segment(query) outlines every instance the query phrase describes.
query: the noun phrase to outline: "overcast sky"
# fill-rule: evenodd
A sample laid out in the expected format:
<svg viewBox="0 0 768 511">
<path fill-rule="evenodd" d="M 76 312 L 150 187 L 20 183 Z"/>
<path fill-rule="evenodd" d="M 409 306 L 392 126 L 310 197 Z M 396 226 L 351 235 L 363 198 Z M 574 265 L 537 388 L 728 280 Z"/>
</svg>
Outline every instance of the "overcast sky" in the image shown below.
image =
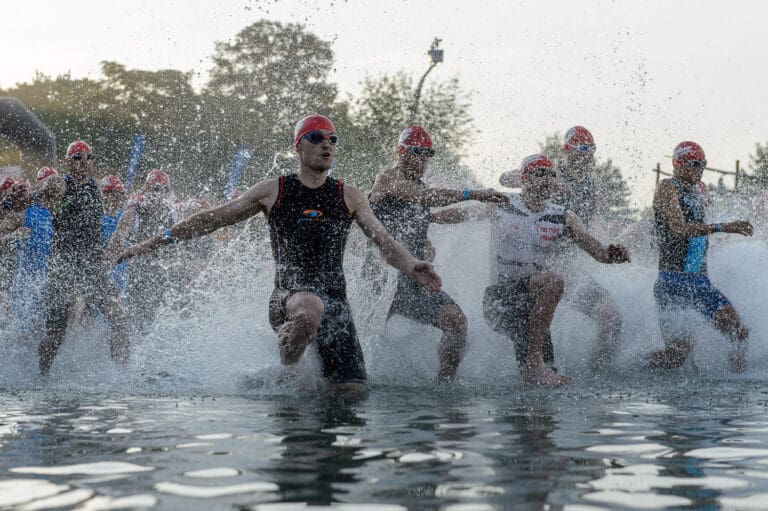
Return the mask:
<svg viewBox="0 0 768 511">
<path fill-rule="evenodd" d="M 690 139 L 702 143 L 711 166 L 732 169 L 737 158 L 745 168 L 757 142 L 768 142 L 768 106 L 765 83 L 768 72 L 767 2 L 753 1 L 534 1 L 317 1 L 146 1 L 116 2 L 90 1 L 68 2 L 27 0 L 13 5 L 4 2 L 0 25 L 0 87 L 31 80 L 36 70 L 52 76 L 70 71 L 74 77 L 98 77 L 100 60 L 113 60 L 132 68 L 152 70 L 170 68 L 196 72 L 196 83 L 204 82 L 216 41 L 230 40 L 245 26 L 260 19 L 303 23 L 309 31 L 332 42 L 338 68 L 334 77 L 344 95 L 358 93 L 363 78 L 402 70 L 418 78 L 428 67 L 426 53 L 434 36 L 441 37 L 446 60 L 429 75 L 427 82 L 458 76 L 463 87 L 473 93 L 472 112 L 478 132 L 467 162 L 483 182 L 492 187 L 501 172 L 517 166 L 523 157 L 538 151 L 538 143 L 547 134 L 581 123 L 594 133 L 600 158 L 610 157 L 622 169 L 633 190 L 637 206 L 646 206 L 652 192 L 656 162 L 669 169 L 671 163 L 665 157 L 680 140 Z"/>
</svg>

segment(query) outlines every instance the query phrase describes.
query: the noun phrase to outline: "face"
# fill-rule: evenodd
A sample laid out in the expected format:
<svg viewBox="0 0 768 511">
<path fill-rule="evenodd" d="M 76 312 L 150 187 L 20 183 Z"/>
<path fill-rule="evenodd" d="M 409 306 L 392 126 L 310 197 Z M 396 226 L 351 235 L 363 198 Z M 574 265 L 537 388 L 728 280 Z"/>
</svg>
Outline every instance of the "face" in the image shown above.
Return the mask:
<svg viewBox="0 0 768 511">
<path fill-rule="evenodd" d="M 430 159 L 434 154 L 434 150 L 430 148 L 426 148 L 411 146 L 404 148 L 399 157 L 399 164 L 405 175 L 409 179 L 421 179 L 426 171 Z"/>
<path fill-rule="evenodd" d="M 300 161 L 303 166 L 320 173 L 324 172 L 330 169 L 334 160 L 336 149 L 336 142 L 332 141 L 331 137 L 337 140 L 335 132 L 328 130 L 315 130 L 308 133 L 300 139 L 296 149 Z"/>
<path fill-rule="evenodd" d="M 118 191 L 111 191 L 107 192 L 102 192 L 103 197 L 105 205 L 108 209 L 119 209 L 123 207 L 125 203 L 125 193 Z"/>
<path fill-rule="evenodd" d="M 145 190 L 144 194 L 146 200 L 150 203 L 154 204 L 162 202 L 170 191 L 167 187 L 157 184 Z"/>
<path fill-rule="evenodd" d="M 71 155 L 67 159 L 68 171 L 75 179 L 83 179 L 91 175 L 92 175 L 93 169 L 94 155 L 91 153 L 82 152 Z"/>
<path fill-rule="evenodd" d="M 550 198 L 555 190 L 557 181 L 557 175 L 554 169 L 545 167 L 540 167 L 529 173 L 523 185 L 524 190 L 529 194 L 542 199 L 546 199 Z"/>
<path fill-rule="evenodd" d="M 591 168 L 594 164 L 595 145 L 582 144 L 565 152 L 566 165 L 571 169 L 575 169 L 579 170 Z"/>
<path fill-rule="evenodd" d="M 674 175 L 683 182 L 689 184 L 695 184 L 701 181 L 706 164 L 706 160 L 701 161 L 697 160 L 694 162 L 686 162 L 674 169 Z"/>
</svg>

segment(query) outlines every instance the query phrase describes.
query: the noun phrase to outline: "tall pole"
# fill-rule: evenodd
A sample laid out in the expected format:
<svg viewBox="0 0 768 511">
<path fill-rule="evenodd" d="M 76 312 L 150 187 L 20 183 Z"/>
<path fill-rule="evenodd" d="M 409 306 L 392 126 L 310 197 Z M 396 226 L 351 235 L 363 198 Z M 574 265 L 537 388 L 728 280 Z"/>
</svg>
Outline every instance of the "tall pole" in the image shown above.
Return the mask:
<svg viewBox="0 0 768 511">
<path fill-rule="evenodd" d="M 422 76 L 418 82 L 414 97 L 414 101 L 410 110 L 410 115 L 408 120 L 408 124 L 412 124 L 415 120 L 418 110 L 421 92 L 424 82 L 427 76 L 437 64 L 443 61 L 443 50 L 438 48 L 442 40 L 438 38 L 435 38 L 428 53 L 431 63 L 428 69 Z"/>
</svg>

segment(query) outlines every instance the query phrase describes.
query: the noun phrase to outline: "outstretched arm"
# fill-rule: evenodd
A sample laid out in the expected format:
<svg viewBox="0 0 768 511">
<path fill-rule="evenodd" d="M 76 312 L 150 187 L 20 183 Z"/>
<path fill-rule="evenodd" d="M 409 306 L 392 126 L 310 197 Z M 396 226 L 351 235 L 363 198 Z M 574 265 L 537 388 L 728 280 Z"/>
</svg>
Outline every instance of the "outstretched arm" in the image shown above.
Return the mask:
<svg viewBox="0 0 768 511">
<path fill-rule="evenodd" d="M 459 190 L 440 188 L 425 188 L 415 181 L 409 181 L 401 179 L 394 179 L 380 175 L 372 192 L 372 200 L 376 200 L 377 195 L 385 192 L 406 201 L 417 202 L 429 207 L 442 207 L 467 200 L 474 200 L 484 202 L 508 202 L 508 197 L 504 194 L 493 189 Z"/>
<path fill-rule="evenodd" d="M 142 243 L 126 248 L 118 258 L 116 264 L 135 256 L 152 251 L 159 247 L 173 242 L 177 240 L 184 240 L 208 234 L 222 227 L 237 223 L 261 212 L 266 213 L 274 202 L 277 194 L 277 179 L 271 179 L 256 184 L 238 198 L 226 204 L 197 213 L 173 226 L 169 231 L 170 236 L 158 235 Z"/>
<path fill-rule="evenodd" d="M 439 224 L 455 224 L 475 220 L 480 220 L 489 218 L 497 211 L 498 206 L 490 204 L 477 205 L 466 207 L 459 206 L 448 208 L 435 212 L 431 213 L 431 222 Z"/>
<path fill-rule="evenodd" d="M 362 230 L 377 246 L 386 262 L 400 271 L 410 276 L 429 291 L 438 291 L 441 287 L 441 279 L 429 262 L 418 260 L 401 245 L 394 240 L 374 214 L 362 193 L 357 189 L 351 186 L 344 186 L 345 199 L 350 210 L 355 216 L 357 222 Z"/>
<path fill-rule="evenodd" d="M 568 235 L 574 239 L 577 245 L 599 262 L 611 264 L 616 263 L 630 262 L 630 257 L 626 248 L 620 245 L 609 245 L 605 247 L 596 239 L 588 233 L 580 218 L 570 211 L 566 213 L 566 226 Z"/>
<path fill-rule="evenodd" d="M 686 238 L 710 235 L 719 232 L 733 233 L 751 236 L 753 231 L 752 225 L 747 221 L 738 221 L 719 224 L 690 224 L 686 222 L 679 204 L 679 194 L 677 189 L 671 181 L 665 179 L 657 187 L 654 198 L 654 208 L 663 216 L 672 235 L 679 238 Z"/>
</svg>

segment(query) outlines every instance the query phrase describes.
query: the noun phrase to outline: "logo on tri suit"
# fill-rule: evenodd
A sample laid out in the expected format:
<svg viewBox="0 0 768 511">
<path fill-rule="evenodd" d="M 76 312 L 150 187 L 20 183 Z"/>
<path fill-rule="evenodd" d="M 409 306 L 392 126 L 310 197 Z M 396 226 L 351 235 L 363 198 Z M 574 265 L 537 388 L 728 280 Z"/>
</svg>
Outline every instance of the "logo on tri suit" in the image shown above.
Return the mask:
<svg viewBox="0 0 768 511">
<path fill-rule="evenodd" d="M 306 209 L 302 211 L 302 216 L 298 220 L 298 222 L 323 222 L 327 220 L 324 216 L 324 214 L 322 211 L 314 209 Z"/>
</svg>

